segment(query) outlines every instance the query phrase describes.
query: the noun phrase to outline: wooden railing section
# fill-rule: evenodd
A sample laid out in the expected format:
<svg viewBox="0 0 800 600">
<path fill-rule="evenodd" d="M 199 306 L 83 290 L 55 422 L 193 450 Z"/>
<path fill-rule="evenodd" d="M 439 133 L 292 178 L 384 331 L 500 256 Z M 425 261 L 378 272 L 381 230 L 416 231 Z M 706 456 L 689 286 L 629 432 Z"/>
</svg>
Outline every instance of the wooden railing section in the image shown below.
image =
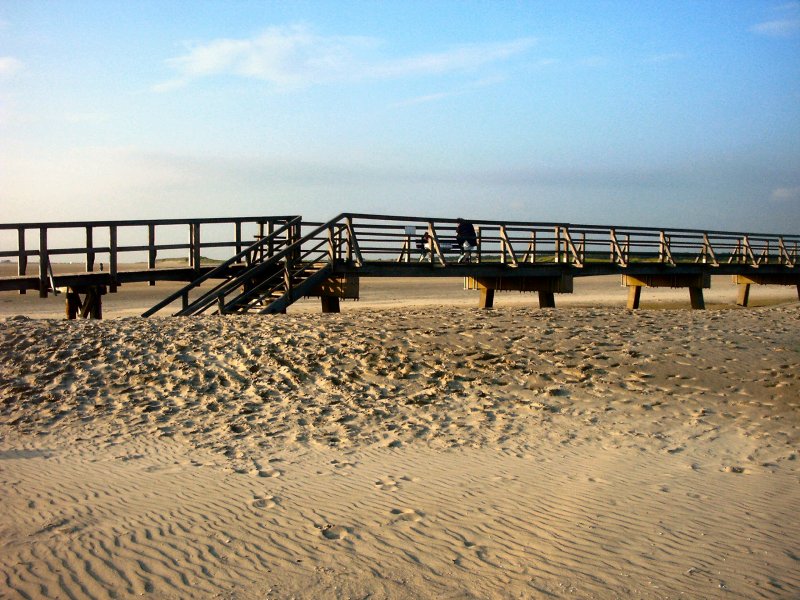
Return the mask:
<svg viewBox="0 0 800 600">
<path fill-rule="evenodd" d="M 221 249 L 225 258 L 232 253 L 243 257 L 242 251 L 256 240 L 265 237 L 294 217 L 283 216 L 102 221 L 0 224 L 0 236 L 5 232 L 16 232 L 16 249 L 0 247 L 0 260 L 16 259 L 18 278 L 28 275 L 29 266 L 37 265 L 40 295 L 46 296 L 52 286 L 53 274 L 52 263 L 59 258 L 82 257 L 84 264 L 83 273 L 97 272 L 98 266 L 108 273 L 113 289 L 121 264 L 128 262 L 144 262 L 147 269 L 157 271 L 159 257 L 169 253 L 171 258 L 185 259 L 187 267 L 193 270 L 199 270 L 204 252 L 211 249 Z M 177 241 L 181 229 L 186 237 L 184 242 Z M 261 247 L 259 251 L 269 253 L 273 248 Z M 220 233 L 220 228 L 228 229 L 228 234 Z M 213 228 L 214 235 L 207 233 Z"/>
<path fill-rule="evenodd" d="M 313 286 L 327 273 L 360 272 L 373 275 L 390 275 L 396 272 L 423 276 L 433 272 L 422 267 L 438 269 L 454 266 L 460 251 L 453 247 L 458 220 L 350 213 L 343 213 L 325 223 L 310 223 L 297 216 L 287 216 L 54 223 L 0 224 L 0 259 L 17 259 L 17 276 L 1 278 L 5 289 L 37 289 L 43 297 L 66 278 L 53 273 L 52 264 L 56 258 L 82 257 L 86 281 L 96 276 L 97 262 L 103 258 L 109 266 L 101 281 L 113 290 L 120 280 L 121 267 L 137 259 L 147 265 L 138 281 L 165 279 L 166 268 L 158 266 L 159 256 L 179 252 L 185 262 L 181 275 L 189 284 L 150 310 L 149 315 L 182 297 L 181 315 L 216 310 L 223 313 L 256 310 L 280 311 Z M 586 225 L 552 222 L 474 221 L 478 240 L 469 269 L 494 265 L 501 270 L 558 266 L 575 275 L 629 273 L 636 270 L 700 267 L 706 272 L 738 274 L 767 266 L 797 276 L 800 235 L 785 235 L 681 229 Z M 189 304 L 188 292 L 210 279 L 216 279 L 213 288 Z M 200 267 L 206 251 L 220 251 L 224 259 Z M 422 256 L 416 245 L 424 232 L 429 235 L 431 251 Z M 38 262 L 38 274 L 33 278 L 26 273 L 32 261 Z M 473 275 L 459 264 L 453 275 Z M 16 232 L 16 248 L 6 247 Z M 186 241 L 175 238 L 182 231 Z"/>
<path fill-rule="evenodd" d="M 485 221 L 472 221 L 478 235 L 476 258 L 479 263 L 494 262 L 513 266 L 542 263 L 569 264 L 577 268 L 593 263 L 610 263 L 623 268 L 635 263 L 672 265 L 701 263 L 714 266 L 723 262 L 757 267 L 766 264 L 793 267 L 797 264 L 800 250 L 800 235 L 779 235 L 681 229 L 662 229 L 637 227 L 580 225 L 557 223 Z M 455 237 L 456 219 L 428 219 L 357 214 L 345 214 L 340 217 L 346 221 L 351 237 L 357 243 L 361 260 L 385 260 L 392 256 L 399 262 L 411 262 L 416 253 L 416 242 L 426 230 L 433 241 L 434 251 L 428 260 L 443 265 L 452 263 L 447 251 Z"/>
</svg>

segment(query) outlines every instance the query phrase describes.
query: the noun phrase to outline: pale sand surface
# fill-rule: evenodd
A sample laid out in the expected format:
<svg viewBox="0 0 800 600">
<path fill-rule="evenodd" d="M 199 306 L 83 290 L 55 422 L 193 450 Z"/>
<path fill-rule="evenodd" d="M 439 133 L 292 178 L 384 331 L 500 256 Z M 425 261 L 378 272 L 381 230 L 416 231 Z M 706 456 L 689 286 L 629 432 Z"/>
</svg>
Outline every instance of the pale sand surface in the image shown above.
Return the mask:
<svg viewBox="0 0 800 600">
<path fill-rule="evenodd" d="M 321 315 L 298 309 L 289 315 L 72 321 L 8 317 L 0 318 L 0 598 L 548 598 L 795 598 L 800 596 L 800 474 L 797 461 L 800 390 L 800 311 L 794 290 L 782 287 L 777 306 L 728 310 L 624 310 L 625 289 L 597 293 L 604 304 L 540 310 L 531 295 L 498 295 L 495 311 L 471 309 L 477 298 L 457 285 L 451 297 L 430 297 L 430 289 L 382 291 L 374 302 L 344 303 L 342 314 Z M 685 290 L 660 305 L 689 305 Z"/>
</svg>

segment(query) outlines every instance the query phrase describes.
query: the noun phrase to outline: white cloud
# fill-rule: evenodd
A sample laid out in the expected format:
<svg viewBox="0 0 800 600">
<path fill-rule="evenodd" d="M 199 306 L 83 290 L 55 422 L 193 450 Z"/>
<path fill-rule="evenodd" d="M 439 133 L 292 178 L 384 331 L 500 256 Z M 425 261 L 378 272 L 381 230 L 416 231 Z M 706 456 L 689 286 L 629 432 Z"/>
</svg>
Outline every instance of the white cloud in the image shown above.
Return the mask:
<svg viewBox="0 0 800 600">
<path fill-rule="evenodd" d="M 790 37 L 800 32 L 800 19 L 783 19 L 779 20 L 773 20 L 759 23 L 751 27 L 751 31 L 757 34 L 773 37 Z"/>
<path fill-rule="evenodd" d="M 800 186 L 796 187 L 785 187 L 777 188 L 773 190 L 771 195 L 773 200 L 786 201 L 795 201 L 800 200 Z"/>
<path fill-rule="evenodd" d="M 6 76 L 10 76 L 22 69 L 23 63 L 17 59 L 13 57 L 5 56 L 7 57 L 0 57 L 0 77 Z"/>
<path fill-rule="evenodd" d="M 460 70 L 471 70 L 487 64 L 508 59 L 527 50 L 533 45 L 534 41 L 529 37 L 509 42 L 478 44 L 462 46 L 440 53 L 432 53 L 371 65 L 364 69 L 363 76 L 381 78 L 391 78 L 407 76 L 436 74 Z"/>
<path fill-rule="evenodd" d="M 497 43 L 465 45 L 438 53 L 431 53 L 397 59 L 374 59 L 368 54 L 380 44 L 373 38 L 350 36 L 320 36 L 304 26 L 271 27 L 257 37 L 246 39 L 220 39 L 192 47 L 186 54 L 166 61 L 168 65 L 179 73 L 177 78 L 154 86 L 154 91 L 166 91 L 183 86 L 193 80 L 212 76 L 229 75 L 266 81 L 279 88 L 292 88 L 341 81 L 398 78 L 475 69 L 487 64 L 508 59 L 529 49 L 535 42 L 529 38 Z"/>
</svg>

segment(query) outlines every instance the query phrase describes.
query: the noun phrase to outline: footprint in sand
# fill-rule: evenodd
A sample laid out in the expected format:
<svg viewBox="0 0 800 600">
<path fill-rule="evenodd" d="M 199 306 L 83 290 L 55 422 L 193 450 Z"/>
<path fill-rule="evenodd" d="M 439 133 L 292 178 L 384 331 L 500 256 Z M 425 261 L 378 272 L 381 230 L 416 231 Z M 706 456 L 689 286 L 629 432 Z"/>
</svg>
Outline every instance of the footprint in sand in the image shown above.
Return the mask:
<svg viewBox="0 0 800 600">
<path fill-rule="evenodd" d="M 271 468 L 267 468 L 265 469 L 255 469 L 250 471 L 249 474 L 254 477 L 271 478 L 276 478 L 282 476 L 283 472 L 277 469 Z"/>
<path fill-rule="evenodd" d="M 392 523 L 407 522 L 418 522 L 422 520 L 425 515 L 420 511 L 409 508 L 395 508 L 390 511 L 394 518 L 393 517 Z"/>
<path fill-rule="evenodd" d="M 744 474 L 749 472 L 743 467 L 739 466 L 727 466 L 722 470 L 727 473 Z"/>
<path fill-rule="evenodd" d="M 394 491 L 398 486 L 398 482 L 390 477 L 383 477 L 375 481 L 374 485 L 378 488 L 384 491 Z"/>
<path fill-rule="evenodd" d="M 344 526 L 327 524 L 321 528 L 322 535 L 325 539 L 332 540 L 341 540 L 347 537 L 352 531 L 352 529 Z"/>
<path fill-rule="evenodd" d="M 255 496 L 251 504 L 253 508 L 262 509 L 271 509 L 276 507 L 278 499 L 275 497 L 270 495 L 268 496 Z"/>
<path fill-rule="evenodd" d="M 375 481 L 374 485 L 378 488 L 385 491 L 393 491 L 404 482 L 414 482 L 419 481 L 419 478 L 405 475 L 396 479 L 390 476 L 383 477 Z"/>
<path fill-rule="evenodd" d="M 336 469 L 339 470 L 350 470 L 355 466 L 355 462 L 345 461 L 346 460 L 341 461 L 337 459 L 333 459 L 330 464 Z"/>
</svg>

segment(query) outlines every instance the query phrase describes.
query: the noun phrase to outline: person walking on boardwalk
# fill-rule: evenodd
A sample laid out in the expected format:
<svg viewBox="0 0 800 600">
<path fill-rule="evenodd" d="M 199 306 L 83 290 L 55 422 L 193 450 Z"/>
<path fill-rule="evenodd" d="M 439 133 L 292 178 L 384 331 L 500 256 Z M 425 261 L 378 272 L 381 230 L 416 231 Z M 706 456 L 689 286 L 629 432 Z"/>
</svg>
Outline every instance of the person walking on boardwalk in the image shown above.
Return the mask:
<svg viewBox="0 0 800 600">
<path fill-rule="evenodd" d="M 467 263 L 471 262 L 471 252 L 477 245 L 477 236 L 474 227 L 472 223 L 461 218 L 457 218 L 456 244 L 462 252 L 458 259 L 458 263 L 466 262 Z"/>
<path fill-rule="evenodd" d="M 428 256 L 430 252 L 432 257 L 432 240 L 430 235 L 428 231 L 425 231 L 419 239 L 416 244 L 417 247 L 421 253 L 419 261 L 423 262 Z"/>
</svg>

